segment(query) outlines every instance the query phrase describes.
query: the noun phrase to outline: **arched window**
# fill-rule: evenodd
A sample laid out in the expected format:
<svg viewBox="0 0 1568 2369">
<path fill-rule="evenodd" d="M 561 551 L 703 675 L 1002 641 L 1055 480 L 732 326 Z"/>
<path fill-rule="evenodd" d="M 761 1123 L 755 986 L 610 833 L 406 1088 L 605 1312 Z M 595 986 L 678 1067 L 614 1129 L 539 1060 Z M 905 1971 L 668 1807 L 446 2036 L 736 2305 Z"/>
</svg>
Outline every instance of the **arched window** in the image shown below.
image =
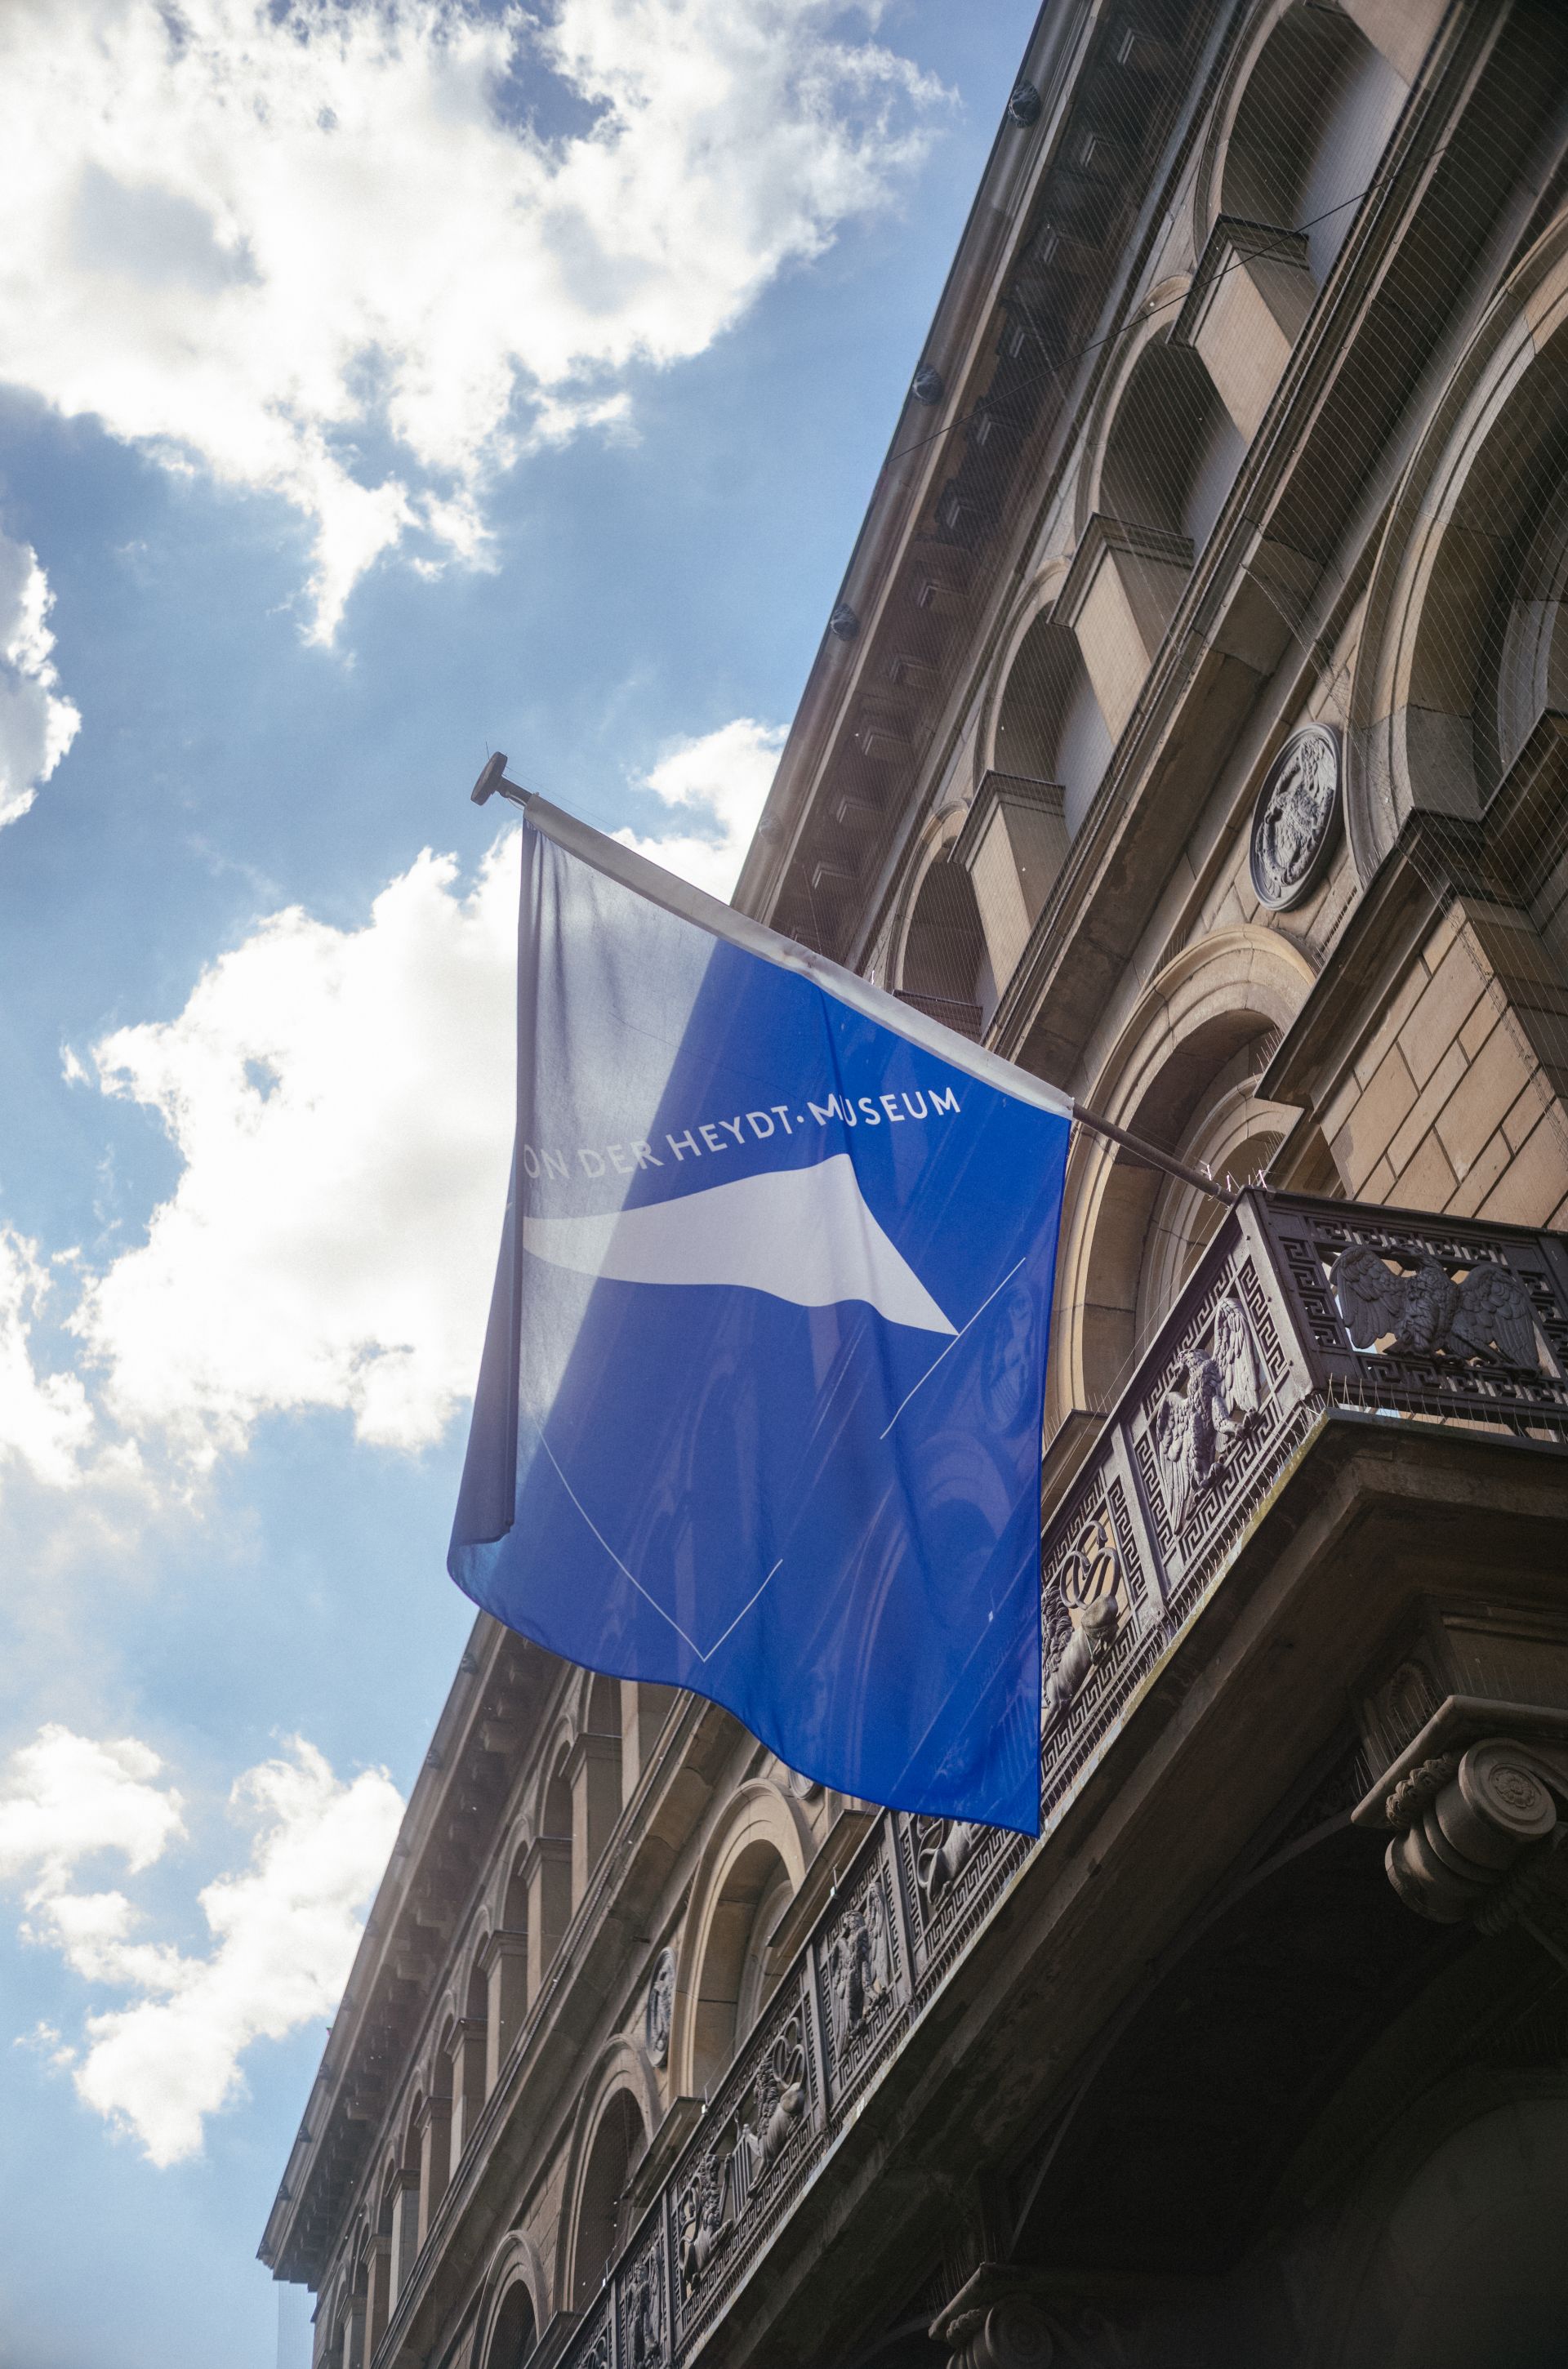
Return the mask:
<svg viewBox="0 0 1568 2369">
<path fill-rule="evenodd" d="M 1188 539 L 1196 556 L 1205 544 L 1245 452 L 1246 441 L 1228 412 L 1197 352 L 1162 340 L 1146 349 L 1124 388 L 1108 440 L 1101 481 L 1100 509 L 1119 520 Z"/>
<path fill-rule="evenodd" d="M 1059 784 L 1064 794 L 1063 810 L 1069 836 L 1076 831 L 1110 758 L 1112 740 L 1085 668 L 1076 635 L 1047 614 L 1034 620 L 1014 655 L 999 704 L 994 746 L 994 769 L 1013 776 Z"/>
<path fill-rule="evenodd" d="M 1307 958 L 1273 932 L 1244 924 L 1196 940 L 1167 964 L 1150 986 L 1093 1089 L 1093 1100 L 1120 1125 L 1162 1148 L 1238 1175 L 1264 1164 L 1299 1114 L 1256 1099 L 1255 1080 L 1310 987 L 1312 972 Z M 1047 1392 L 1047 1430 L 1053 1435 L 1072 1409 L 1108 1409 L 1208 1240 L 1222 1206 L 1195 1189 L 1173 1187 L 1160 1172 L 1101 1147 L 1075 1150 L 1080 1180 L 1062 1246 Z"/>
<path fill-rule="evenodd" d="M 630 2094 L 623 2089 L 612 2094 L 596 2129 L 583 2178 L 578 2218 L 571 2307 L 580 2311 L 591 2301 L 630 2226 L 629 2191 L 631 2174 L 646 2146 L 646 2130 L 641 2113 Z"/>
<path fill-rule="evenodd" d="M 527 2287 L 519 2280 L 509 2288 L 493 2329 L 483 2369 L 521 2369 L 535 2347 L 536 2329 L 532 2305 Z"/>
<path fill-rule="evenodd" d="M 921 884 L 906 938 L 898 992 L 902 999 L 977 1040 L 996 1000 L 973 883 L 964 868 L 944 855 L 930 866 Z"/>
<path fill-rule="evenodd" d="M 557 1761 L 546 1788 L 544 1802 L 542 1832 L 550 1837 L 569 1840 L 572 1829 L 571 1794 L 565 1757 Z"/>
<path fill-rule="evenodd" d="M 393 2304 L 406 2283 L 419 2247 L 422 2098 L 417 2093 L 408 2113 L 396 2168 L 388 2182 L 384 2208 L 391 2244 L 389 2290 Z"/>
<path fill-rule="evenodd" d="M 1226 216 L 1305 233 L 1309 268 L 1321 286 L 1350 232 L 1361 196 L 1370 182 L 1406 93 L 1401 78 L 1345 14 L 1299 0 L 1282 17 L 1251 74 L 1231 129 L 1221 178 L 1220 205 Z"/>
<path fill-rule="evenodd" d="M 770 1841 L 757 1840 L 745 1848 L 729 1868 L 710 1919 L 698 1984 L 694 2026 L 693 2075 L 700 2094 L 711 2094 L 718 2086 L 766 1998 L 772 1981 L 768 1944 L 793 1891 L 784 1862 Z"/>
<path fill-rule="evenodd" d="M 576 1905 L 573 1889 L 573 1803 L 567 1753 L 559 1754 L 543 1794 L 540 1832 L 531 1855 L 533 1891 L 530 1906 L 530 1992 L 534 1997 L 560 1946 Z"/>
<path fill-rule="evenodd" d="M 620 1682 L 612 1678 L 598 1676 L 591 1680 L 584 1708 L 585 1722 L 573 1745 L 569 1765 L 572 1795 L 573 1891 L 574 1906 L 583 1894 L 617 1824 L 622 1807 L 622 1719 Z"/>
</svg>

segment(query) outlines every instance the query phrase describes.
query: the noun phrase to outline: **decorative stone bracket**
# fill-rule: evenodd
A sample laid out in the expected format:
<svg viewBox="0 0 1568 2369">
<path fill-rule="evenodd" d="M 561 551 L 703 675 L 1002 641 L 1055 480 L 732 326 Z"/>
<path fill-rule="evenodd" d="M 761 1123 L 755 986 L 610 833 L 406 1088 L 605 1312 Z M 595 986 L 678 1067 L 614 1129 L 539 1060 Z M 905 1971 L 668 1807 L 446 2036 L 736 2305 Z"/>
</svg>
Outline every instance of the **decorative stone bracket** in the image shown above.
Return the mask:
<svg viewBox="0 0 1568 2369">
<path fill-rule="evenodd" d="M 1479 1716 L 1504 1707 L 1451 1695 L 1354 1812 L 1357 1825 L 1394 1830 L 1384 1855 L 1389 1879 L 1405 1906 L 1435 1922 L 1455 1924 L 1471 1919 L 1493 1930 L 1523 1908 L 1527 1880 L 1546 1861 L 1568 1829 L 1568 1721 L 1562 1713 L 1517 1705 L 1512 1732 L 1474 1735 Z"/>
<path fill-rule="evenodd" d="M 1108 2369 L 1134 2359 L 1143 2362 L 1165 2357 L 1158 2324 L 1170 2325 L 1160 2306 L 1174 2300 L 1147 2288 L 1129 2307 L 1128 2298 L 1108 2295 L 1098 2300 L 1077 2289 L 1059 2291 L 1049 2276 L 1015 2264 L 983 2261 L 929 2327 L 931 2340 L 950 2349 L 949 2369 Z"/>
<path fill-rule="evenodd" d="M 1048 2320 L 1028 2291 L 1029 2277 L 1002 2264 L 982 2263 L 934 2320 L 929 2331 L 932 2340 L 948 2347 L 953 2355 L 952 2369 L 1049 2369 L 1058 2352 Z"/>
</svg>

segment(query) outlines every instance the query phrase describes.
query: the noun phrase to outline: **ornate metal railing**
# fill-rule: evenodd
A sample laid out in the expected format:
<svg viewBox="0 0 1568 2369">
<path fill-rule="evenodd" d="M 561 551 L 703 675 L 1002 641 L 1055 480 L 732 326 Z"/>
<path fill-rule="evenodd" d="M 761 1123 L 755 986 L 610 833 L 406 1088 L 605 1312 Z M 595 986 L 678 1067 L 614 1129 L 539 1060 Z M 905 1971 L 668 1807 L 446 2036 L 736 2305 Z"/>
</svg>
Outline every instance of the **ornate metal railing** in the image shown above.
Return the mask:
<svg viewBox="0 0 1568 2369">
<path fill-rule="evenodd" d="M 1328 1422 L 1373 1416 L 1477 1427 L 1550 1452 L 1568 1448 L 1568 1239 L 1485 1224 L 1454 1225 L 1379 1207 L 1248 1191 L 1222 1226 L 1136 1372 L 1041 1543 L 1046 1684 L 1042 1739 L 1042 1835 L 1048 1835 L 1120 1729 L 1131 1704 L 1223 1577 L 1264 1506 Z M 867 1835 L 831 1899 L 562 2356 L 568 2369 L 664 2369 L 702 2344 L 844 2129 L 864 2084 L 887 2062 L 1039 1844 L 998 1829 L 886 1813 Z"/>
</svg>

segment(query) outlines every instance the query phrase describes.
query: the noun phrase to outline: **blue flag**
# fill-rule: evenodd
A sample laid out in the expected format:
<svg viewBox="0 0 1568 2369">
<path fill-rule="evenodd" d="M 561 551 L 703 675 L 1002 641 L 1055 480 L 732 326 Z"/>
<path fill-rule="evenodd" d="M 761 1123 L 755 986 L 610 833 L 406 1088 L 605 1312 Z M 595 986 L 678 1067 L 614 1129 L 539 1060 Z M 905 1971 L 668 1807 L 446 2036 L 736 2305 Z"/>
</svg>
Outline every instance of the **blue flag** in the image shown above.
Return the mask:
<svg viewBox="0 0 1568 2369">
<path fill-rule="evenodd" d="M 1063 1095 L 534 800 L 522 831 L 517 1130 L 511 1194 L 448 1567 L 476 1604 L 561 1655 L 607 1674 L 681 1685 L 724 1704 L 795 1769 L 882 1804 L 1037 1831 L 1041 1677 L 1038 1515 L 1044 1376 L 1070 1106 Z"/>
</svg>

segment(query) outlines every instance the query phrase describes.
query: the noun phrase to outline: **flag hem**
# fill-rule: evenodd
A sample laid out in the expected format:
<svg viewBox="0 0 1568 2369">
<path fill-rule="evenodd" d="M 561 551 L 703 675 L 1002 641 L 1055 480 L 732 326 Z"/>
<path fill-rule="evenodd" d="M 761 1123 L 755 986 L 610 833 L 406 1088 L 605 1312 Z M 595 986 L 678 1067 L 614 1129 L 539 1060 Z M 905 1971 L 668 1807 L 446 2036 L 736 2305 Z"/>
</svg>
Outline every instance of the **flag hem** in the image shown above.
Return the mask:
<svg viewBox="0 0 1568 2369">
<path fill-rule="evenodd" d="M 944 1024 L 827 957 L 729 906 L 533 793 L 528 798 L 526 818 L 537 830 L 595 869 L 665 910 L 752 955 L 806 977 L 816 986 L 884 1027 L 1012 1098 L 1070 1120 L 1075 1116 L 1074 1099 L 1061 1089 L 946 1028 Z"/>
</svg>

